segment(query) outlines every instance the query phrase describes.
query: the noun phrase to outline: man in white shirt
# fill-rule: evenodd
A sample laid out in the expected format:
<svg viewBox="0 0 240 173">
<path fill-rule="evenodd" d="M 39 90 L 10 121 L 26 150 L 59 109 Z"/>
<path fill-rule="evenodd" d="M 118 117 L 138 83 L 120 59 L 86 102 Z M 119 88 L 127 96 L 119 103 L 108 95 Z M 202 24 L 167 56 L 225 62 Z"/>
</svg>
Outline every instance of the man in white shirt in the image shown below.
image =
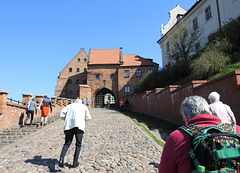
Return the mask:
<svg viewBox="0 0 240 173">
<path fill-rule="evenodd" d="M 65 139 L 65 143 L 63 146 L 60 157 L 59 163 L 59 167 L 64 167 L 64 158 L 68 150 L 68 149 L 72 142 L 73 138 L 74 135 L 76 139 L 76 145 L 72 167 L 74 168 L 78 166 L 79 166 L 78 158 L 80 153 L 82 140 L 85 129 L 85 120 L 87 120 L 91 119 L 91 116 L 87 107 L 83 103 L 82 105 L 82 100 L 78 99 L 73 102 L 75 103 L 70 104 L 64 108 L 63 109 L 60 113 L 60 118 L 64 119 L 64 127 Z"/>
<path fill-rule="evenodd" d="M 228 105 L 225 104 L 220 101 L 220 95 L 216 92 L 214 91 L 209 94 L 208 98 L 211 104 L 209 106 L 211 113 L 216 116 L 220 118 L 222 122 L 223 123 L 236 124 L 236 120 L 234 115 L 231 109 Z"/>
</svg>

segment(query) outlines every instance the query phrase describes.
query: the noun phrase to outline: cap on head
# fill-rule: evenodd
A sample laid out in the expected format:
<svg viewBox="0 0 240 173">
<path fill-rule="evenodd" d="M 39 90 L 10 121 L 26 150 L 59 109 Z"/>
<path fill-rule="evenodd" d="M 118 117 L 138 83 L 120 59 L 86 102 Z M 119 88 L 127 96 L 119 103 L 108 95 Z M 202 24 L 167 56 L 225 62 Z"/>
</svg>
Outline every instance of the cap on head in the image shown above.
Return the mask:
<svg viewBox="0 0 240 173">
<path fill-rule="evenodd" d="M 220 96 L 217 92 L 213 91 L 215 92 L 211 92 L 208 97 L 209 101 L 211 99 L 214 101 L 212 102 L 219 101 L 220 100 Z"/>
</svg>

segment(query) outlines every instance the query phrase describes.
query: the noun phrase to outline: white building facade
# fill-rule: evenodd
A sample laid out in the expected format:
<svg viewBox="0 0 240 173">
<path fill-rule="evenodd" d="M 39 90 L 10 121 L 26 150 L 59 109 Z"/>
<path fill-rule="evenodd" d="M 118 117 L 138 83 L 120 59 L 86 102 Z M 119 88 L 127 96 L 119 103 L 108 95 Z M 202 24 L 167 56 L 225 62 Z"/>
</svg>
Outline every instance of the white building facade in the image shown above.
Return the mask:
<svg viewBox="0 0 240 173">
<path fill-rule="evenodd" d="M 186 27 L 192 32 L 198 32 L 199 34 L 198 38 L 195 42 L 195 47 L 191 54 L 195 53 L 200 49 L 204 47 L 209 40 L 209 36 L 220 28 L 225 24 L 231 21 L 231 19 L 235 19 L 240 16 L 240 0 L 199 0 L 187 11 L 185 10 L 178 5 L 173 9 L 169 13 L 170 17 L 169 21 L 165 26 L 161 25 L 161 38 L 156 42 L 160 45 L 162 52 L 162 63 L 164 68 L 170 61 L 167 56 L 169 51 L 171 51 L 171 40 L 173 35 L 178 32 L 181 27 Z"/>
</svg>

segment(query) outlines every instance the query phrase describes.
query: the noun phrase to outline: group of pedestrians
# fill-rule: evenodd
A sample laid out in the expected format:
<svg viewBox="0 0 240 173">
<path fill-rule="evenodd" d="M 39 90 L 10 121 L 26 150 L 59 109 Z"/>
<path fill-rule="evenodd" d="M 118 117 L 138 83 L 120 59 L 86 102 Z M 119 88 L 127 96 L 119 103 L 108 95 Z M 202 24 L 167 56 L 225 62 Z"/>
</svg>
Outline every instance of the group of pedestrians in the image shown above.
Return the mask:
<svg viewBox="0 0 240 173">
<path fill-rule="evenodd" d="M 188 134 L 191 133 L 186 131 L 182 128 L 196 127 L 201 128 L 215 127 L 212 129 L 216 130 L 216 127 L 220 127 L 223 123 L 230 124 L 226 126 L 235 130 L 235 134 L 240 134 L 240 126 L 236 125 L 236 119 L 230 107 L 222 102 L 220 100 L 220 95 L 216 92 L 211 92 L 208 97 L 210 104 L 201 96 L 190 96 L 185 98 L 180 105 L 180 112 L 186 125 L 172 132 L 168 138 L 163 149 L 160 163 L 158 167 L 159 172 L 164 173 L 188 173 L 192 172 L 192 162 L 193 156 L 189 154 L 192 146 L 192 137 Z M 81 149 L 82 141 L 85 129 L 85 121 L 92 119 L 87 106 L 78 98 L 72 103 L 63 108 L 59 115 L 64 121 L 64 127 L 65 141 L 61 151 L 58 165 L 63 168 L 65 163 L 64 158 L 72 142 L 74 135 L 76 140 L 76 141 L 72 167 L 75 168 L 80 165 L 78 161 Z M 47 116 L 50 110 L 51 112 L 52 110 L 50 98 L 45 97 L 40 106 L 42 113 L 42 118 L 41 123 L 45 117 L 44 125 L 46 124 Z M 36 102 L 32 99 L 27 106 L 27 117 L 25 121 L 25 125 L 31 114 L 30 125 L 33 121 L 34 109 L 37 110 Z M 123 105 L 123 101 L 120 99 L 120 110 Z M 225 129 L 227 133 L 231 129 Z M 128 99 L 127 101 L 127 107 L 129 104 Z M 126 107 L 126 100 L 125 105 Z"/>
<path fill-rule="evenodd" d="M 37 110 L 40 109 L 41 111 L 41 120 L 40 124 L 41 126 L 43 125 L 47 125 L 47 121 L 49 113 L 50 112 L 52 112 L 52 108 L 51 99 L 47 96 L 45 96 L 45 97 L 40 104 L 38 108 L 37 105 L 37 104 L 34 98 L 29 101 L 26 108 L 26 112 L 27 116 L 24 122 L 25 127 L 27 123 L 27 122 L 31 115 L 30 124 L 31 125 L 33 125 L 34 113 L 38 114 L 37 113 Z"/>
<path fill-rule="evenodd" d="M 85 120 L 87 120 L 91 119 L 91 116 L 88 109 L 88 104 L 89 106 L 90 101 L 86 99 L 84 100 L 77 98 L 76 100 L 65 107 L 61 111 L 59 116 L 64 120 L 64 126 L 65 142 L 62 149 L 60 156 L 59 162 L 58 166 L 64 168 L 64 158 L 72 142 L 74 135 L 76 139 L 76 145 L 72 167 L 74 168 L 78 166 L 79 164 L 78 160 L 81 148 L 82 140 L 85 129 Z M 47 119 L 49 112 L 52 112 L 52 107 L 50 98 L 46 95 L 45 97 L 40 104 L 41 116 L 41 121 L 40 125 L 46 125 L 47 123 Z M 37 115 L 37 108 L 38 110 L 37 104 L 34 98 L 28 102 L 26 110 L 27 116 L 24 122 L 25 126 L 27 122 L 31 115 L 30 124 L 31 125 L 33 124 L 34 114 L 34 110 Z"/>
<path fill-rule="evenodd" d="M 166 142 L 163 150 L 160 163 L 158 169 L 160 173 L 189 173 L 193 171 L 193 165 L 200 163 L 196 163 L 196 156 L 191 148 L 193 144 L 192 141 L 193 138 L 189 134 L 191 130 L 189 127 L 194 125 L 194 127 L 197 126 L 200 128 L 204 127 L 205 128 L 212 127 L 213 131 L 210 132 L 211 134 L 216 133 L 216 128 L 224 125 L 221 123 L 227 123 L 228 125 L 222 132 L 228 133 L 232 127 L 233 133 L 240 134 L 240 126 L 236 125 L 236 120 L 234 115 L 229 106 L 225 104 L 220 101 L 220 96 L 216 91 L 210 93 L 208 97 L 210 104 L 210 106 L 207 102 L 203 97 L 197 96 L 192 96 L 186 97 L 183 101 L 180 106 L 180 112 L 186 125 L 183 127 L 190 131 L 186 131 L 181 128 L 176 130 L 171 133 Z M 234 156 L 226 158 L 225 162 L 230 160 L 230 163 L 235 163 L 235 165 L 229 165 L 229 163 L 225 164 L 219 161 L 215 163 L 220 165 L 214 165 L 224 168 L 223 172 L 227 172 L 225 166 L 230 168 L 228 169 L 234 169 L 239 171 L 239 159 L 238 152 L 232 153 L 224 148 L 226 150 L 228 155 L 233 154 Z M 221 153 L 219 157 L 226 157 L 225 153 Z M 238 161 L 233 161 L 230 159 L 237 159 Z M 204 151 L 198 151 L 203 154 Z M 213 159 L 217 157 L 215 154 Z M 231 145 L 229 144 L 222 144 L 225 145 Z M 228 146 L 227 149 L 232 147 Z M 238 147 L 236 144 L 234 147 Z"/>
<path fill-rule="evenodd" d="M 119 103 L 119 107 L 120 111 L 127 110 L 128 110 L 129 106 L 129 102 L 127 98 L 124 103 L 123 100 L 124 99 L 120 99 Z"/>
</svg>

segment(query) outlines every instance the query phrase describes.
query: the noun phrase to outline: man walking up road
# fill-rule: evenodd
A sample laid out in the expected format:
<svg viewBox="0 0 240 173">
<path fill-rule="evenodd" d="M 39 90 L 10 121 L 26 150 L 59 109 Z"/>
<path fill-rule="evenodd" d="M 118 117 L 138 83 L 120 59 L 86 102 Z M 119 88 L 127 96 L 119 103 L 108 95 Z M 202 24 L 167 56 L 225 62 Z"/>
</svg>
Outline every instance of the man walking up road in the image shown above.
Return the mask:
<svg viewBox="0 0 240 173">
<path fill-rule="evenodd" d="M 87 120 L 91 119 L 91 116 L 88 109 L 86 105 L 82 104 L 82 100 L 78 99 L 74 102 L 75 103 L 70 104 L 64 108 L 63 109 L 60 113 L 60 118 L 65 119 L 64 123 L 65 143 L 62 149 L 58 166 L 64 168 L 64 158 L 68 150 L 68 149 L 72 142 L 73 138 L 73 136 L 75 136 L 76 142 L 76 144 L 72 167 L 74 168 L 78 166 L 79 166 L 78 158 L 80 153 L 82 140 L 85 129 L 85 120 Z"/>
</svg>

